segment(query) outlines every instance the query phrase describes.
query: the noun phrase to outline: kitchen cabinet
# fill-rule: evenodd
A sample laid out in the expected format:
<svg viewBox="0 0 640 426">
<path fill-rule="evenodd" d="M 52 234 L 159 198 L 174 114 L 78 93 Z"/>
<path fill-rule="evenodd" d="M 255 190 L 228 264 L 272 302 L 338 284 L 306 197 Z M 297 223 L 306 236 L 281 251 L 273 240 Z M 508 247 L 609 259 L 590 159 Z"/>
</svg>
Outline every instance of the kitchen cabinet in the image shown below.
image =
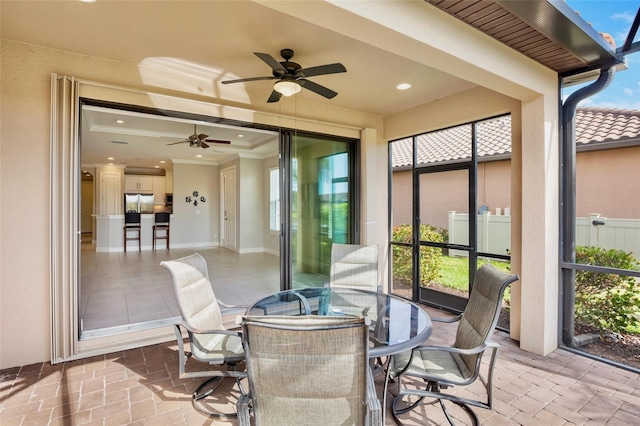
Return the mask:
<svg viewBox="0 0 640 426">
<path fill-rule="evenodd" d="M 151 176 L 125 175 L 125 192 L 148 193 L 153 193 L 153 177 Z"/>
<path fill-rule="evenodd" d="M 166 170 L 165 173 L 165 189 L 166 193 L 171 194 L 173 193 L 173 171 L 171 170 Z"/>
<path fill-rule="evenodd" d="M 163 206 L 165 203 L 165 177 L 152 177 L 152 186 L 154 198 L 154 205 L 159 205 Z"/>
<path fill-rule="evenodd" d="M 121 207 L 121 173 L 102 172 L 99 172 L 99 206 L 98 210 L 100 214 L 108 215 L 119 214 Z"/>
</svg>

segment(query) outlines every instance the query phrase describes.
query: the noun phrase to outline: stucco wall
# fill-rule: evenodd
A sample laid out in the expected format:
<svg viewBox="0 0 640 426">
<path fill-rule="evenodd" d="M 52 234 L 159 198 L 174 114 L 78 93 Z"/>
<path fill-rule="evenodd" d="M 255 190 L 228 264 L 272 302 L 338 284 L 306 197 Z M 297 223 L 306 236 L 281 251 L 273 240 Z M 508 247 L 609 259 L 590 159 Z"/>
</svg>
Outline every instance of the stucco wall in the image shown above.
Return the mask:
<svg viewBox="0 0 640 426">
<path fill-rule="evenodd" d="M 587 217 L 593 213 L 599 213 L 602 217 L 613 218 L 640 219 L 640 200 L 627 195 L 636 193 L 637 184 L 640 180 L 640 170 L 637 166 L 637 160 L 640 156 L 640 147 L 633 147 L 600 151 L 579 152 L 576 156 L 576 211 L 578 217 Z M 504 215 L 504 208 L 511 206 L 509 184 L 511 177 L 509 160 L 480 163 L 478 173 L 478 204 L 485 204 L 494 215 L 498 206 Z M 452 194 L 458 194 L 460 187 L 466 185 L 466 176 L 459 176 L 460 179 L 446 179 L 438 183 L 436 191 L 427 193 L 421 200 L 421 212 L 426 212 L 421 217 L 423 221 L 437 227 L 447 228 L 446 211 L 452 209 L 458 212 L 467 213 L 466 199 L 458 197 L 455 202 L 432 206 L 429 200 L 452 200 Z M 393 225 L 411 223 L 412 176 L 410 171 L 400 171 L 393 174 L 392 212 L 393 216 Z"/>
<path fill-rule="evenodd" d="M 598 213 L 604 217 L 615 219 L 640 219 L 640 199 L 636 196 L 640 179 L 640 169 L 637 162 L 640 157 L 640 147 L 634 147 L 601 151 L 581 152 L 576 155 L 576 214 L 580 217 L 587 217 L 593 213 Z"/>
<path fill-rule="evenodd" d="M 438 228 L 448 228 L 448 211 L 455 211 L 459 213 L 468 213 L 468 179 L 466 170 L 429 175 L 422 175 L 421 181 L 422 195 L 420 201 L 420 215 L 422 223 L 429 224 Z M 485 204 L 494 215 L 499 207 L 504 212 L 504 207 L 511 207 L 511 177 L 508 161 L 482 162 L 478 166 L 478 173 L 477 194 L 478 206 Z M 392 182 L 392 225 L 410 224 L 412 215 L 412 171 L 401 171 L 393 173 Z"/>
</svg>

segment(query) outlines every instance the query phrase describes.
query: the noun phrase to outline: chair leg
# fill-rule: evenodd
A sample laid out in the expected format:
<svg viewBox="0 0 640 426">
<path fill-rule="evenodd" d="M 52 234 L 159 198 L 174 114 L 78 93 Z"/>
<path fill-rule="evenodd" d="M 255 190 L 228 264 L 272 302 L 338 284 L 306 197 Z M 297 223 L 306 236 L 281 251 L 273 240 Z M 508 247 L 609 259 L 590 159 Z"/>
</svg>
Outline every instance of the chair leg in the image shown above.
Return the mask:
<svg viewBox="0 0 640 426">
<path fill-rule="evenodd" d="M 206 398 L 210 397 L 215 398 L 214 394 L 217 389 L 221 386 L 225 379 L 234 378 L 241 395 L 247 395 L 241 382 L 242 378 L 241 377 L 223 376 L 217 376 L 206 379 L 192 394 L 192 404 L 195 410 L 201 414 L 211 418 L 222 419 L 234 419 L 238 417 L 237 412 L 232 412 L 224 413 L 207 409 L 203 403 Z M 234 364 L 227 364 L 228 370 L 231 371 L 236 371 L 238 367 Z"/>
<path fill-rule="evenodd" d="M 392 415 L 397 424 L 402 424 L 402 422 L 398 415 L 404 414 L 414 409 L 422 402 L 425 397 L 421 395 L 414 403 L 403 408 L 397 408 L 396 406 L 402 399 L 403 394 L 400 393 L 394 400 L 392 406 Z M 480 424 L 478 416 L 471 408 L 471 407 L 462 401 L 450 400 L 450 402 L 458 406 L 468 414 L 472 425 L 477 426 Z M 452 426 L 456 426 L 445 404 L 445 399 L 432 396 L 438 401 L 443 412 L 448 422 Z M 426 388 L 427 392 L 439 393 L 441 391 L 438 383 L 428 382 Z"/>
</svg>

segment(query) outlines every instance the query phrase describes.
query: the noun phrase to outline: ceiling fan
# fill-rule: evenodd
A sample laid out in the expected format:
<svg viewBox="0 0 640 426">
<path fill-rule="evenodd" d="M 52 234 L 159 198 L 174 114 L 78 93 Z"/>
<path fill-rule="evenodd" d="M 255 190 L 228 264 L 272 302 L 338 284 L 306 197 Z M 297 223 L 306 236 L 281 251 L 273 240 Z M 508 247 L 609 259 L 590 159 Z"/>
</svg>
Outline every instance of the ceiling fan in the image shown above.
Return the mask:
<svg viewBox="0 0 640 426">
<path fill-rule="evenodd" d="M 167 144 L 168 145 L 173 145 L 188 142 L 190 147 L 195 148 L 201 147 L 202 148 L 209 148 L 209 146 L 206 142 L 212 143 L 225 144 L 230 144 L 232 141 L 223 140 L 205 139 L 209 136 L 205 134 L 197 134 L 195 123 L 194 126 L 194 134 L 190 135 L 188 138 L 183 141 L 176 142 Z"/>
<path fill-rule="evenodd" d="M 278 102 L 282 95 L 289 96 L 299 92 L 303 88 L 307 89 L 329 99 L 335 97 L 338 93 L 321 85 L 307 79 L 308 77 L 347 72 L 346 68 L 340 63 L 335 63 L 307 68 L 303 68 L 300 64 L 289 61 L 294 55 L 293 49 L 281 49 L 280 54 L 285 61 L 279 62 L 270 55 L 266 53 L 253 52 L 254 54 L 273 69 L 272 76 L 252 77 L 232 80 L 222 81 L 223 84 L 227 84 L 251 81 L 264 80 L 278 80 L 274 85 L 274 89 L 267 102 Z"/>
</svg>

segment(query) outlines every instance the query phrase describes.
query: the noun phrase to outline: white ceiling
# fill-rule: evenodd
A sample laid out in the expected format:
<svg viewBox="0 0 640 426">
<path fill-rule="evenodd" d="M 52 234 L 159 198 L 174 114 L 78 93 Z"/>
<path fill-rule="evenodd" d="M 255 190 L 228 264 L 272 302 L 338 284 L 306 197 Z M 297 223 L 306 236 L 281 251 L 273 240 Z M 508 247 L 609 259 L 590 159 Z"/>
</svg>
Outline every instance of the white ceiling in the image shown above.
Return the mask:
<svg viewBox="0 0 640 426">
<path fill-rule="evenodd" d="M 3 38 L 119 61 L 156 67 L 172 67 L 203 81 L 203 93 L 226 99 L 224 94 L 244 90 L 248 104 L 258 109 L 274 111 L 274 105 L 266 105 L 274 81 L 257 81 L 223 86 L 220 81 L 232 79 L 271 75 L 270 68 L 252 52 L 268 53 L 278 60 L 280 49 L 291 48 L 296 52 L 293 61 L 307 67 L 339 62 L 345 65 L 347 73 L 309 78 L 339 93 L 334 99 L 328 100 L 305 89 L 297 95 L 302 99 L 383 116 L 393 114 L 471 88 L 472 84 L 387 51 L 250 1 L 129 1 L 99 0 L 93 4 L 76 1 L 13 1 L 1 0 L 1 33 Z M 83 163 L 105 163 L 107 155 L 137 167 L 152 167 L 162 160 L 195 158 L 194 150 L 203 153 L 208 161 L 221 161 L 234 152 L 262 156 L 277 152 L 276 144 L 259 145 L 270 138 L 263 132 L 249 132 L 245 129 L 224 129 L 198 122 L 197 132 L 208 134 L 211 138 L 232 140 L 232 145 L 213 145 L 208 149 L 190 148 L 187 143 L 169 146 L 165 143 L 182 140 L 193 133 L 193 121 L 157 120 L 125 113 L 124 125 L 115 125 L 115 116 L 110 111 L 88 112 L 83 119 Z M 412 83 L 412 89 L 400 92 L 394 86 L 404 82 Z M 113 145 L 112 140 L 130 143 Z M 418 2 L 427 8 L 433 7 L 424 2 Z M 244 138 L 236 137 L 243 132 Z"/>
<path fill-rule="evenodd" d="M 171 171 L 173 161 L 210 162 L 218 163 L 241 156 L 256 158 L 266 158 L 278 154 L 278 134 L 270 131 L 234 127 L 200 121 L 147 114 L 88 105 L 84 105 L 82 110 L 81 137 L 81 148 L 82 163 L 85 167 L 96 164 L 124 164 L 129 167 L 144 168 L 159 168 Z M 195 133 L 208 135 L 208 139 L 227 141 L 231 144 L 221 144 L 208 142 L 209 148 L 190 147 L 187 138 Z"/>
</svg>

